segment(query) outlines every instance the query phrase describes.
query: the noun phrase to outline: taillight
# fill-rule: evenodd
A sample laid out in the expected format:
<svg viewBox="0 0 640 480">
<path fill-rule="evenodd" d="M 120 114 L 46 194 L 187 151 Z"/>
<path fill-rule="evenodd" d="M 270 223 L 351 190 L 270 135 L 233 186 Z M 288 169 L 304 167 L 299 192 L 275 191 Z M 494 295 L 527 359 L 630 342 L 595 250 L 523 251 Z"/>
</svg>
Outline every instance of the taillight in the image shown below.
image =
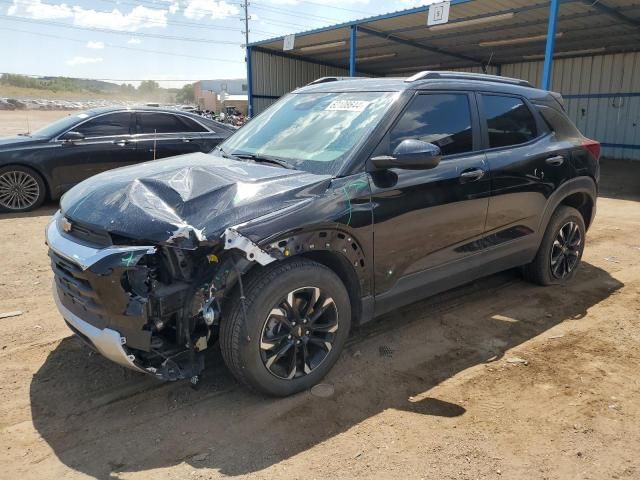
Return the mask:
<svg viewBox="0 0 640 480">
<path fill-rule="evenodd" d="M 589 151 L 594 157 L 597 160 L 595 161 L 599 160 L 601 152 L 601 147 L 600 143 L 594 140 L 589 139 L 585 139 L 583 143 L 583 147 Z"/>
</svg>

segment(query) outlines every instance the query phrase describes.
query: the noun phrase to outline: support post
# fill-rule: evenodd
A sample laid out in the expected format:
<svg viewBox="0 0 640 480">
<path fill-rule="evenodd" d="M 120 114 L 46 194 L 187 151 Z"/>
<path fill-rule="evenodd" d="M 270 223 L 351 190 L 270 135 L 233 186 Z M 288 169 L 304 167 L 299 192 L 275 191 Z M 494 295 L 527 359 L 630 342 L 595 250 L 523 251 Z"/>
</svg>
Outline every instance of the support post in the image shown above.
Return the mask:
<svg viewBox="0 0 640 480">
<path fill-rule="evenodd" d="M 357 47 L 356 43 L 357 31 L 357 26 L 352 24 L 350 35 L 350 54 L 349 69 L 349 73 L 350 77 L 356 77 L 356 57 Z"/>
<path fill-rule="evenodd" d="M 551 0 L 550 3 L 547 35 L 542 82 L 542 89 L 549 90 L 551 87 L 553 62 L 553 58 L 555 46 L 555 40 L 557 23 L 557 19 L 559 11 L 559 6 L 560 0 Z"/>
<path fill-rule="evenodd" d="M 253 82 L 252 73 L 252 68 L 251 47 L 247 45 L 246 52 L 246 58 L 247 80 L 247 85 L 248 107 L 248 117 L 252 119 L 253 113 L 253 91 L 252 80 Z"/>
</svg>

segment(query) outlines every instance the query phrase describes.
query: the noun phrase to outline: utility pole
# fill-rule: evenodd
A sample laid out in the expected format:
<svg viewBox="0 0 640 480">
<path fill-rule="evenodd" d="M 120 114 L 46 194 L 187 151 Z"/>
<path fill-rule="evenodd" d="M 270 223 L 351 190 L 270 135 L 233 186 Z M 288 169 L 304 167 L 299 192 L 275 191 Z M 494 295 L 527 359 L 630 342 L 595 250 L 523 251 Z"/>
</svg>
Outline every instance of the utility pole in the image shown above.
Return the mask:
<svg viewBox="0 0 640 480">
<path fill-rule="evenodd" d="M 249 19 L 250 19 L 248 10 L 249 4 L 248 0 L 243 0 L 244 15 L 245 29 L 243 33 L 244 33 L 245 37 L 245 42 L 244 47 L 246 48 L 248 46 L 249 42 Z"/>
<path fill-rule="evenodd" d="M 244 44 L 245 52 L 245 59 L 247 74 L 247 82 L 248 104 L 248 117 L 251 118 L 253 114 L 252 101 L 252 80 L 251 57 L 251 51 L 249 45 L 249 22 L 250 18 L 248 8 L 250 4 L 248 0 L 243 0 L 244 15 L 245 31 L 244 29 L 245 40 Z"/>
</svg>

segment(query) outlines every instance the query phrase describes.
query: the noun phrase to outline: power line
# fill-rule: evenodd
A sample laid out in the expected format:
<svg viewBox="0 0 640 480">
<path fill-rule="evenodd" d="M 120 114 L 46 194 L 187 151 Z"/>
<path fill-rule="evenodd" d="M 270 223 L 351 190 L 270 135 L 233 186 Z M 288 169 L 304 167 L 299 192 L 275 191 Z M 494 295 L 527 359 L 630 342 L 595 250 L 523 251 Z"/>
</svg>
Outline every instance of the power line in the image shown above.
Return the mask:
<svg viewBox="0 0 640 480">
<path fill-rule="evenodd" d="M 201 43 L 237 45 L 241 43 L 222 40 L 212 40 L 204 38 L 200 38 L 186 37 L 138 32 L 123 31 L 96 27 L 85 27 L 76 25 L 72 25 L 48 20 L 40 20 L 18 17 L 13 17 L 4 15 L 0 15 L 0 20 L 15 21 L 34 24 L 45 24 L 59 27 L 98 32 L 131 36 L 136 37 L 154 38 Z"/>
<path fill-rule="evenodd" d="M 59 77 L 76 79 L 83 80 L 89 80 L 111 82 L 140 82 L 144 81 L 167 82 L 194 82 L 201 81 L 204 77 L 192 79 L 166 79 L 160 78 L 130 79 L 123 79 L 101 78 L 75 77 L 70 77 L 62 75 L 59 75 Z M 15 73 L 7 72 L 2 72 L 8 75 L 20 75 L 30 77 L 36 77 L 43 78 L 54 77 L 57 75 L 46 74 L 48 75 L 36 74 Z M 209 78 L 215 77 L 217 75 L 210 75 Z"/>
<path fill-rule="evenodd" d="M 106 46 L 113 48 L 157 54 L 197 59 L 202 60 L 233 63 L 244 63 L 239 60 L 232 60 L 217 58 L 205 57 L 161 51 L 136 47 L 123 46 L 115 45 L 107 43 Z M 34 35 L 60 39 L 80 43 L 86 43 L 85 40 L 76 39 L 57 35 L 23 30 L 4 27 L 3 30 L 5 30 Z"/>
<path fill-rule="evenodd" d="M 290 10 L 269 6 L 255 5 L 255 8 L 262 10 L 265 10 L 269 12 L 279 13 L 283 15 L 290 16 L 298 18 L 307 19 L 317 19 L 317 21 L 330 22 L 340 22 L 343 20 L 333 18 L 325 17 L 317 15 L 311 14 L 304 14 L 293 12 Z"/>
<path fill-rule="evenodd" d="M 372 12 L 368 11 L 356 10 L 338 6 L 336 5 L 330 5 L 312 1 L 308 0 L 297 0 L 301 3 L 309 4 L 319 6 L 350 12 L 370 16 Z"/>
</svg>

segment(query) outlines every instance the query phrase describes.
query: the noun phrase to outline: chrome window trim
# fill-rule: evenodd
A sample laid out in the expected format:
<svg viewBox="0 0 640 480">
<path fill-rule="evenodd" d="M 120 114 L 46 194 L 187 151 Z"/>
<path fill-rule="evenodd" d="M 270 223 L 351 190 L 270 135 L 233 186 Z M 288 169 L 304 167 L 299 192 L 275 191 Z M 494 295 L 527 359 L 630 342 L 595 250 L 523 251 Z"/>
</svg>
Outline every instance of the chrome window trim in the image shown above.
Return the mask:
<svg viewBox="0 0 640 480">
<path fill-rule="evenodd" d="M 147 109 L 139 109 L 134 110 L 128 109 L 124 109 L 120 110 L 115 110 L 95 115 L 84 119 L 70 128 L 64 131 L 49 141 L 54 142 L 65 142 L 59 138 L 71 131 L 72 131 L 87 122 L 103 116 L 111 114 L 128 112 L 135 115 L 139 113 L 157 113 L 180 116 L 192 120 L 205 129 L 207 132 L 174 132 L 157 135 L 176 135 L 216 133 L 197 119 L 179 112 L 156 111 Z M 90 139 L 100 139 L 127 136 L 125 135 L 110 135 L 108 136 L 85 137 L 85 140 Z M 129 133 L 128 136 L 135 137 L 139 135 L 154 135 L 150 133 L 141 134 L 135 133 Z M 81 112 L 76 115 L 79 115 L 83 112 Z"/>
<path fill-rule="evenodd" d="M 134 112 L 137 116 L 138 113 L 158 113 L 162 114 L 173 115 L 183 117 L 193 121 L 202 127 L 207 131 L 205 132 L 182 132 L 160 133 L 156 135 L 171 135 L 178 134 L 182 135 L 187 134 L 193 134 L 216 133 L 198 120 L 188 115 L 186 115 L 181 112 L 154 111 L 146 110 L 137 110 Z M 154 135 L 151 133 L 136 133 L 135 135 Z M 137 126 L 137 119 L 136 124 Z"/>
<path fill-rule="evenodd" d="M 135 113 L 130 110 L 126 109 L 127 110 L 117 110 L 106 112 L 89 117 L 76 124 L 72 127 L 61 133 L 50 141 L 55 142 L 59 141 L 64 142 L 64 140 L 60 140 L 60 137 L 89 121 L 99 118 L 103 116 L 112 114 L 129 112 L 130 113 Z M 85 137 L 83 140 L 92 139 L 109 138 L 127 136 L 125 135 L 110 135 L 108 136 Z M 130 136 L 133 134 L 129 133 L 128 135 Z M 81 111 L 78 115 L 82 114 Z"/>
</svg>

